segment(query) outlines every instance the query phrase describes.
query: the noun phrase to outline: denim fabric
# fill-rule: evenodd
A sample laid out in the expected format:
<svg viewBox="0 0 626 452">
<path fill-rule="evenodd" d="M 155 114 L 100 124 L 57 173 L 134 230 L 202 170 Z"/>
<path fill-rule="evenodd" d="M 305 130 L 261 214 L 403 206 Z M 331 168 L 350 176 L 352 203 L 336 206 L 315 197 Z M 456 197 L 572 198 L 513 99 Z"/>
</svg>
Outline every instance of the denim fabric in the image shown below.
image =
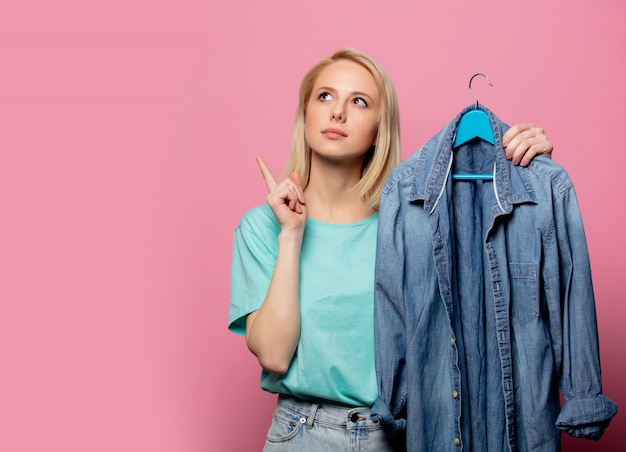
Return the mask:
<svg viewBox="0 0 626 452">
<path fill-rule="evenodd" d="M 395 439 L 388 437 L 383 431 L 380 424 L 372 421 L 369 407 L 348 407 L 332 404 L 322 401 L 306 401 L 290 396 L 280 395 L 266 439 L 265 452 L 293 451 L 312 452 L 324 451 L 331 452 L 339 451 L 360 452 L 391 452 L 404 450 L 404 444 Z"/>
<path fill-rule="evenodd" d="M 379 420 L 390 435 L 406 433 L 407 449 L 413 451 L 530 451 L 560 451 L 560 430 L 578 437 L 598 439 L 617 410 L 616 404 L 602 394 L 594 295 L 585 235 L 572 181 L 560 165 L 540 155 L 526 168 L 509 163 L 501 146 L 502 134 L 508 127 L 486 109 L 494 134 L 495 146 L 476 139 L 453 151 L 452 146 L 460 117 L 473 107 L 468 107 L 419 150 L 397 166 L 385 185 L 380 205 L 376 271 L 375 306 L 376 361 L 379 396 L 372 409 L 372 419 Z M 450 173 L 493 173 L 494 181 L 452 181 Z M 565 402 L 561 409 L 559 389 Z"/>
</svg>

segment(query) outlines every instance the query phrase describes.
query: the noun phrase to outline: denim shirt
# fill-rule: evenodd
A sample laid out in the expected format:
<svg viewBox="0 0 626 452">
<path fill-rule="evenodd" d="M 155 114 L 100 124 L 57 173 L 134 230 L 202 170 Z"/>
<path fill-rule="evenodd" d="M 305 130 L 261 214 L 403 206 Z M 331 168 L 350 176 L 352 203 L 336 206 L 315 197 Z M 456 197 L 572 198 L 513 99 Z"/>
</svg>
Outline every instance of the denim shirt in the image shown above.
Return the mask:
<svg viewBox="0 0 626 452">
<path fill-rule="evenodd" d="M 406 434 L 407 451 L 468 451 L 559 451 L 561 430 L 573 436 L 598 439 L 618 409 L 615 403 L 602 394 L 595 305 L 587 245 L 573 184 L 562 166 L 543 156 L 537 156 L 528 167 L 513 166 L 506 158 L 500 141 L 507 126 L 483 106 L 493 130 L 495 146 L 475 139 L 453 151 L 452 147 L 461 115 L 475 107 L 467 107 L 441 131 L 395 169 L 385 185 L 380 203 L 376 269 L 375 310 L 376 365 L 379 394 L 371 412 L 389 434 Z M 494 181 L 452 181 L 451 173 L 492 173 Z"/>
</svg>

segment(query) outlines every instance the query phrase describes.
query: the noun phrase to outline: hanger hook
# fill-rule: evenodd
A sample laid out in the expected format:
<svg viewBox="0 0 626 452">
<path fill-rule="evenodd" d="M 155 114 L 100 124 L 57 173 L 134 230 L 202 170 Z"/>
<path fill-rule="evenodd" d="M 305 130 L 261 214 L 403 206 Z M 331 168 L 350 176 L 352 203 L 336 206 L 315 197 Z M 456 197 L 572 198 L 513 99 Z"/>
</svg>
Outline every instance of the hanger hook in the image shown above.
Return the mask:
<svg viewBox="0 0 626 452">
<path fill-rule="evenodd" d="M 472 95 L 476 102 L 476 106 L 478 109 L 479 104 L 477 96 L 473 93 L 471 85 L 474 78 L 479 75 L 484 77 L 490 86 L 492 87 L 493 85 L 488 76 L 482 73 L 476 73 L 470 78 L 469 85 L 469 90 L 471 95 Z"/>
</svg>

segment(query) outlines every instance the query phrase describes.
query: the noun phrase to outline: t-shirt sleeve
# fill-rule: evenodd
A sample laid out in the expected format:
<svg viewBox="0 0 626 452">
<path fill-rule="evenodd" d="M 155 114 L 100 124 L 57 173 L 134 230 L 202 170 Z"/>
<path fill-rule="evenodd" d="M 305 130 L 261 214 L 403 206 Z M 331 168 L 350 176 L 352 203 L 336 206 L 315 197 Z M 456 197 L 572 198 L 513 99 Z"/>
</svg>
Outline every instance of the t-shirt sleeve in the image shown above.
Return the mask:
<svg viewBox="0 0 626 452">
<path fill-rule="evenodd" d="M 247 315 L 259 309 L 262 304 L 268 289 L 276 260 L 278 228 L 270 210 L 269 215 L 262 209 L 257 208 L 245 214 L 236 229 L 234 234 L 230 289 L 230 299 L 228 327 L 234 333 L 245 335 Z"/>
</svg>

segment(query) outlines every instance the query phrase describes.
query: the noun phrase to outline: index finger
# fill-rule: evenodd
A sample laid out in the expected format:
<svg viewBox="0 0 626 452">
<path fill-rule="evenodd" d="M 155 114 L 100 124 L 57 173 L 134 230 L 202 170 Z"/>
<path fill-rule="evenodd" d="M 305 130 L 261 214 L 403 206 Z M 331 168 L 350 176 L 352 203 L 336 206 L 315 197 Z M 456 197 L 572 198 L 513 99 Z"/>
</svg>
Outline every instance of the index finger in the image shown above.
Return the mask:
<svg viewBox="0 0 626 452">
<path fill-rule="evenodd" d="M 274 190 L 277 185 L 275 180 L 270 170 L 261 157 L 257 156 L 256 159 L 258 165 L 262 173 L 265 183 L 267 187 L 270 192 Z"/>
</svg>

